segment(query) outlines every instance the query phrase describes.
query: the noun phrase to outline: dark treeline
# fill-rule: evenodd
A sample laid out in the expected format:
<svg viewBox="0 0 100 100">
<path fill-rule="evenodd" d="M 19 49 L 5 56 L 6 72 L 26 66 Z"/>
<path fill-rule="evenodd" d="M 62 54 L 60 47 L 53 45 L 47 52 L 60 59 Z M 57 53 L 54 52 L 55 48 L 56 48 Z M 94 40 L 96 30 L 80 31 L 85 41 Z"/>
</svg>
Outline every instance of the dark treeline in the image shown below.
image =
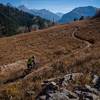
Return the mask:
<svg viewBox="0 0 100 100">
<path fill-rule="evenodd" d="M 96 18 L 100 17 L 100 9 L 98 9 L 96 15 L 93 17 Z"/>
<path fill-rule="evenodd" d="M 95 17 L 94 15 L 92 19 L 96 18 L 100 18 L 100 9 L 98 9 L 95 15 Z"/>
<path fill-rule="evenodd" d="M 21 32 L 21 31 L 24 32 L 30 32 L 32 30 L 32 26 L 38 26 L 39 29 L 44 29 L 42 28 L 48 27 L 52 25 L 52 22 L 49 21 L 42 18 L 41 17 L 32 15 L 22 11 L 20 11 L 16 8 L 9 5 L 6 5 L 0 4 L 0 36 L 9 36 L 17 34 Z"/>
</svg>

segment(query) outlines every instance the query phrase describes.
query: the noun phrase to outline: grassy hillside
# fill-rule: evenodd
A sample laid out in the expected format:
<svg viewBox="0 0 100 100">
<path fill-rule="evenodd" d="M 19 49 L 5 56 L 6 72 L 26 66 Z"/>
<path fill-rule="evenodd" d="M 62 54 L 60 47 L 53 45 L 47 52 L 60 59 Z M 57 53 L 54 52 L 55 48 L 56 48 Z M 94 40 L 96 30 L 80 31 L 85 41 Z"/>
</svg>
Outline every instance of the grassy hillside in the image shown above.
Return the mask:
<svg viewBox="0 0 100 100">
<path fill-rule="evenodd" d="M 72 73 L 76 72 L 83 73 L 85 78 L 77 82 L 82 85 L 87 84 L 88 84 L 88 82 L 87 75 L 91 72 L 93 72 L 99 75 L 100 75 L 100 38 L 99 40 L 100 34 L 100 18 L 96 18 L 96 19 L 77 21 L 73 23 L 64 25 L 58 25 L 54 27 L 40 31 L 23 34 L 18 35 L 10 37 L 2 38 L 0 40 L 0 61 L 1 69 L 0 78 L 1 82 L 0 89 L 1 97 L 8 97 L 13 96 L 13 99 L 18 100 L 22 99 L 23 100 L 28 100 L 32 98 L 32 100 L 34 100 L 34 97 L 40 92 L 41 88 L 41 83 L 45 80 L 53 78 L 61 77 L 62 76 L 67 74 L 65 73 Z M 37 69 L 33 69 L 31 73 L 25 76 L 27 77 L 17 79 L 16 77 L 18 77 L 23 74 L 24 69 L 26 69 L 26 63 L 27 62 L 23 61 L 33 55 L 35 56 L 35 60 L 37 64 L 38 68 Z M 7 84 L 2 85 L 2 81 L 7 80 L 13 80 L 11 79 L 15 79 L 15 81 Z M 31 95 L 27 95 L 28 91 L 32 91 L 35 92 Z M 5 67 L 3 65 L 5 64 L 9 64 Z M 72 86 L 72 84 L 69 85 Z"/>
<path fill-rule="evenodd" d="M 20 29 L 23 29 L 24 32 L 26 29 L 26 32 L 31 31 L 32 27 L 32 25 L 38 25 L 39 29 L 43 29 L 43 28 L 51 26 L 53 24 L 49 21 L 44 19 L 37 16 L 34 16 L 30 14 L 26 13 L 22 11 L 20 11 L 16 8 L 12 7 L 8 5 L 6 6 L 2 4 L 0 4 L 0 36 L 8 36 L 16 34 L 20 32 Z"/>
</svg>

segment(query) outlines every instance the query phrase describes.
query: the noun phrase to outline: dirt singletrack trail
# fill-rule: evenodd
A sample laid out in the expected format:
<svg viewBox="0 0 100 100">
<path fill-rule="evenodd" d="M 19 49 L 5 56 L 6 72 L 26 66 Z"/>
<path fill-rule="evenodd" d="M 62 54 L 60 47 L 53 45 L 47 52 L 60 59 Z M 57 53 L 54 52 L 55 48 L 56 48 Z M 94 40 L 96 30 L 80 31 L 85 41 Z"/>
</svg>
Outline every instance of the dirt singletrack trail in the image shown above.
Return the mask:
<svg viewBox="0 0 100 100">
<path fill-rule="evenodd" d="M 8 78 L 5 82 L 4 80 L 4 84 L 8 84 L 13 82 L 17 82 L 15 81 L 26 78 L 30 76 L 32 72 L 33 73 L 38 73 L 46 69 L 50 70 L 52 68 L 48 66 L 52 65 L 51 64 L 51 62 L 47 62 L 47 63 L 43 65 L 44 66 L 40 68 L 38 64 L 37 69 L 33 69 L 30 71 L 27 70 L 27 65 L 26 67 L 27 60 L 26 59 L 24 60 L 18 61 L 12 64 L 5 65 L 0 67 L 1 69 L 0 75 L 3 75 L 4 73 L 7 73 L 7 75 L 5 74 L 5 77 L 8 75 L 10 69 L 12 73 L 13 71 L 17 72 L 14 70 L 20 71 L 18 70 L 22 70 L 24 72 L 19 76 L 15 78 L 9 79 Z M 82 42 L 87 46 L 82 47 L 84 48 L 79 48 L 75 50 L 72 50 L 71 53 L 70 53 L 64 57 L 60 57 L 59 60 L 59 61 L 62 60 L 67 57 L 67 58 L 71 56 L 73 53 L 74 55 L 78 53 L 82 50 L 89 48 L 92 44 L 88 41 L 77 37 L 76 34 L 78 30 L 78 26 L 77 28 L 73 29 L 73 31 L 71 35 L 72 38 L 78 41 Z"/>
<path fill-rule="evenodd" d="M 73 54 L 75 55 L 75 54 L 79 53 L 79 52 L 84 50 L 90 47 L 91 47 L 92 44 L 88 41 L 84 39 L 78 38 L 77 39 L 76 34 L 78 30 L 79 29 L 75 28 L 72 33 L 72 38 L 77 40 L 81 42 L 83 41 L 84 42 L 86 46 L 85 47 L 74 50 L 69 54 L 64 57 L 60 57 L 59 60 L 60 61 L 64 59 L 64 58 L 68 58 L 69 57 Z M 45 64 L 44 67 L 40 68 L 37 70 L 36 70 L 33 72 L 32 73 L 36 73 L 40 73 L 42 71 L 48 69 L 46 70 L 51 70 L 51 66 L 50 68 L 51 64 L 51 62 L 49 62 Z M 29 78 L 31 74 L 30 72 L 30 74 L 28 74 L 25 78 L 27 79 L 28 76 Z"/>
<path fill-rule="evenodd" d="M 72 38 L 73 38 L 80 41 L 80 42 L 83 41 L 86 45 L 84 48 L 84 49 L 89 48 L 92 44 L 88 41 L 84 39 L 82 39 L 78 37 L 77 38 L 76 32 L 78 34 L 78 32 L 77 32 L 79 29 L 79 27 L 75 28 L 75 29 L 72 34 Z"/>
</svg>

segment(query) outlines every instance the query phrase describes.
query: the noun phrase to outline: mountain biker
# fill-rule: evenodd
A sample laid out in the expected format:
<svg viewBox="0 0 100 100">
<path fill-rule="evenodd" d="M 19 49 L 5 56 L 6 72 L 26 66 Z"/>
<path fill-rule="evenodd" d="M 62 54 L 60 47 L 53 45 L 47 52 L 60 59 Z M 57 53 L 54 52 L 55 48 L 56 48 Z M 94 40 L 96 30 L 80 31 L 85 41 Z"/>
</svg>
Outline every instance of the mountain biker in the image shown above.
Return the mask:
<svg viewBox="0 0 100 100">
<path fill-rule="evenodd" d="M 27 64 L 27 68 L 30 69 L 35 68 L 35 64 L 36 66 L 35 61 L 34 59 L 35 59 L 33 55 L 32 57 L 28 59 Z"/>
</svg>

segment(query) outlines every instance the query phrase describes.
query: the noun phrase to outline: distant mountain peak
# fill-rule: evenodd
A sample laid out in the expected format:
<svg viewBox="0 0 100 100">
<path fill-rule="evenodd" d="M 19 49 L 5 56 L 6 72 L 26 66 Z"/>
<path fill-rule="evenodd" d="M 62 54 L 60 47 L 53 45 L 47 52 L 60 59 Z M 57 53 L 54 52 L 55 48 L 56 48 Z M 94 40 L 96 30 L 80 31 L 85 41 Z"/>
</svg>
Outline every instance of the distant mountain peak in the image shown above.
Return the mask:
<svg viewBox="0 0 100 100">
<path fill-rule="evenodd" d="M 21 5 L 17 8 L 26 8 L 26 6 L 25 5 Z"/>
<path fill-rule="evenodd" d="M 56 15 L 59 15 L 57 16 L 62 17 L 64 14 L 60 12 L 57 12 Z"/>
<path fill-rule="evenodd" d="M 39 9 L 42 11 L 47 11 L 49 10 L 43 9 Z"/>
<path fill-rule="evenodd" d="M 13 6 L 12 4 L 8 2 L 6 5 L 10 7 L 14 7 Z"/>
<path fill-rule="evenodd" d="M 23 11 L 34 15 L 39 16 L 48 20 L 53 21 L 57 21 L 61 18 L 59 16 L 52 12 L 46 9 L 39 9 L 41 10 L 33 9 L 29 9 L 23 5 L 22 5 L 18 7 L 18 9 Z"/>
<path fill-rule="evenodd" d="M 26 10 L 25 9 L 29 10 L 25 5 L 21 5 L 17 8 L 20 9 Z"/>
<path fill-rule="evenodd" d="M 63 15 L 61 19 L 58 21 L 61 23 L 68 23 L 74 21 L 74 19 L 80 19 L 81 16 L 88 17 L 92 17 L 96 14 L 97 10 L 97 8 L 95 7 L 90 6 L 86 6 L 84 7 L 78 7 L 67 13 Z"/>
</svg>

